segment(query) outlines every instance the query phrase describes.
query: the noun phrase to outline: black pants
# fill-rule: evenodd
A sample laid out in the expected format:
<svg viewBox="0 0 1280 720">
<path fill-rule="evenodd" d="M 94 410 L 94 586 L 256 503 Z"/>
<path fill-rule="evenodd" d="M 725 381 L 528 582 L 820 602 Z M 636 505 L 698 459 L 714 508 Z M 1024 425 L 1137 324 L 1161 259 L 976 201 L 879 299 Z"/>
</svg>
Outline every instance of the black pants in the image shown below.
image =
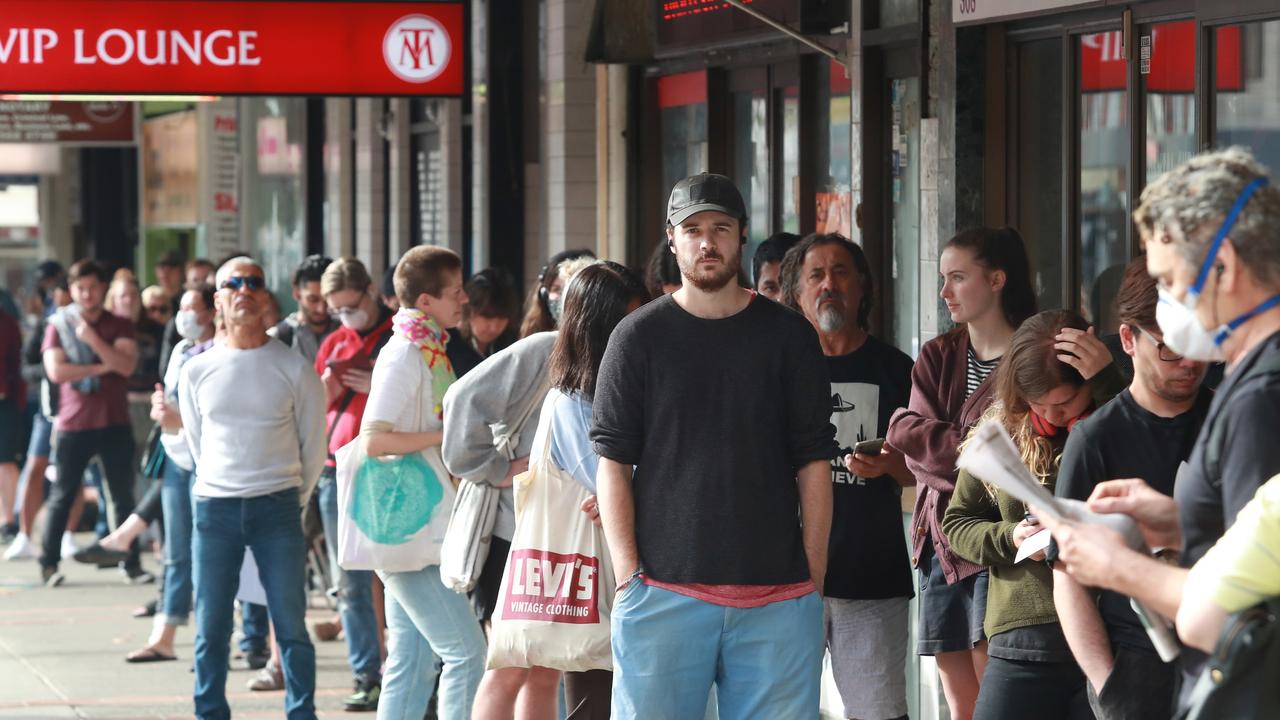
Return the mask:
<svg viewBox="0 0 1280 720">
<path fill-rule="evenodd" d="M 1165 664 L 1154 651 L 1139 650 L 1123 645 L 1116 645 L 1113 669 L 1098 693 L 1089 687 L 1089 700 L 1097 720 L 1165 720 L 1174 716 L 1179 677 L 1178 664 Z"/>
<path fill-rule="evenodd" d="M 119 527 L 134 509 L 133 489 L 135 478 L 133 465 L 135 449 L 130 425 L 125 424 L 95 430 L 59 432 L 55 452 L 57 478 L 47 502 L 48 510 L 44 535 L 42 565 L 56 568 L 60 559 L 61 540 L 75 496 L 80 492 L 85 470 L 94 456 L 99 456 L 103 468 L 105 485 L 112 526 Z M 140 567 L 138 542 L 132 544 L 126 567 Z"/>
<path fill-rule="evenodd" d="M 1039 720 L 1093 720 L 1086 693 L 1084 675 L 1075 662 L 1047 662 L 1013 661 L 989 656 L 974 713 L 974 720 L 1025 720 L 1030 717 Z"/>
<path fill-rule="evenodd" d="M 613 673 L 607 670 L 593 670 L 580 672 L 564 672 L 565 695 L 568 720 L 608 720 L 610 716 Z"/>
</svg>

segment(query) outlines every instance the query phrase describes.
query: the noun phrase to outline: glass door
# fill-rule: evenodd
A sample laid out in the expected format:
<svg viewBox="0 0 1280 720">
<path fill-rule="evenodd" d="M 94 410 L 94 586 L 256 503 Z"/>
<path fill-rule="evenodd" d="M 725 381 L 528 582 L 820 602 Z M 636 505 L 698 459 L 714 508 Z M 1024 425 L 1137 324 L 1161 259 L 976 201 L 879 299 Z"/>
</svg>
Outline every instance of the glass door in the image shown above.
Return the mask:
<svg viewBox="0 0 1280 720">
<path fill-rule="evenodd" d="M 919 287 L 920 239 L 920 198 L 919 175 L 920 121 L 920 79 L 915 76 L 889 79 L 886 124 L 888 135 L 887 191 L 890 214 L 888 266 L 884 293 L 892 304 L 889 333 L 892 344 L 913 357 L 918 355 L 920 343 L 920 308 L 921 296 Z"/>
</svg>

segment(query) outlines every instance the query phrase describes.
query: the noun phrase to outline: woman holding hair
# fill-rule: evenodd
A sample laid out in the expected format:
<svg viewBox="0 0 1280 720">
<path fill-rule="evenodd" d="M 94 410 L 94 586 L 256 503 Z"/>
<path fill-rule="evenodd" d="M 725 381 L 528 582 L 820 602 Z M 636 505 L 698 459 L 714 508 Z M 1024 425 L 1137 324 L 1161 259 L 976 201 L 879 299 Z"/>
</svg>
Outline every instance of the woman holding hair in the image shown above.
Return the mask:
<svg viewBox="0 0 1280 720">
<path fill-rule="evenodd" d="M 943 532 L 953 551 L 962 559 L 989 569 L 990 577 L 984 626 L 988 641 L 988 656 L 974 712 L 975 719 L 1024 718 L 1029 712 L 1056 718 L 1093 718 L 1085 693 L 1085 681 L 1062 632 L 1053 601 L 1052 572 L 1040 553 L 1016 564 L 1017 550 L 1027 538 L 1043 530 L 1020 501 L 962 470 L 943 520 Z M 1071 311 L 1046 311 L 1027 319 L 1014 334 L 995 379 L 996 399 L 983 418 L 999 423 L 1010 433 L 1026 467 L 1052 492 L 1066 439 L 1074 423 L 1124 388 L 1124 383 L 1107 356 L 1079 356 L 1063 350 L 1059 339 L 1064 330 L 1088 331 L 1088 323 Z"/>
<path fill-rule="evenodd" d="M 958 448 L 968 430 L 976 423 L 993 399 L 992 373 L 1006 353 L 1015 329 L 1037 310 L 1026 251 L 1020 235 L 1011 228 L 975 228 L 956 235 L 945 246 L 939 262 L 943 283 L 941 295 L 957 328 L 923 345 L 914 368 L 909 406 L 894 413 L 887 434 L 888 444 L 902 452 L 918 483 L 910 534 L 913 564 L 918 568 L 920 593 L 917 654 L 935 656 L 952 719 L 967 720 L 972 716 L 986 659 L 983 619 L 986 602 L 987 574 L 981 566 L 955 555 L 940 526 L 955 486 Z"/>
</svg>

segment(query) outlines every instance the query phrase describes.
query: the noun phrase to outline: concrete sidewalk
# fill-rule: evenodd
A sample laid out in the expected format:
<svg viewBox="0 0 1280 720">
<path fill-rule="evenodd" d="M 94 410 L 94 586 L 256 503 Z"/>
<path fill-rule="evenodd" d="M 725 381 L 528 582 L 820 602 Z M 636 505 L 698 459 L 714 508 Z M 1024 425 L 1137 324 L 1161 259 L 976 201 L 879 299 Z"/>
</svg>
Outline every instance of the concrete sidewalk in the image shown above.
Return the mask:
<svg viewBox="0 0 1280 720">
<path fill-rule="evenodd" d="M 67 560 L 60 566 L 67 579 L 62 587 L 45 589 L 39 581 L 39 567 L 35 561 L 0 562 L 0 719 L 107 718 L 191 718 L 192 666 L 194 631 L 192 624 L 178 630 L 177 661 L 134 665 L 124 663 L 124 654 L 145 644 L 151 628 L 151 619 L 132 619 L 130 611 L 156 596 L 155 585 L 127 586 L 118 570 L 101 570 Z M 360 717 L 343 712 L 342 699 L 352 692 L 344 640 L 317 644 L 317 707 L 320 717 Z M 283 718 L 284 692 L 250 693 L 244 685 L 257 671 L 233 670 L 228 675 L 228 696 L 235 718 Z M 331 610 L 313 606 L 307 623 L 332 618 Z M 162 569 L 155 557 L 145 557 L 144 567 L 158 574 Z M 76 537 L 81 546 L 92 541 L 90 533 Z"/>
</svg>

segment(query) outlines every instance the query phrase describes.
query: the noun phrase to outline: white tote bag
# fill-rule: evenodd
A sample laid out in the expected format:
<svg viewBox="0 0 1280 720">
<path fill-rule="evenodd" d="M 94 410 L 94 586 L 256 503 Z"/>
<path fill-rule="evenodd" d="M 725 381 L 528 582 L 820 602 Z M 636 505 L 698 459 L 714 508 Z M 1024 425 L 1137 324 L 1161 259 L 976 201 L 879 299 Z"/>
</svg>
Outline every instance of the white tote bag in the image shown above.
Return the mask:
<svg viewBox="0 0 1280 720">
<path fill-rule="evenodd" d="M 336 452 L 338 495 L 338 556 L 340 566 L 348 570 L 414 571 L 440 562 L 442 544 L 455 498 L 455 490 L 437 447 L 402 456 L 368 457 L 363 433 Z M 423 404 L 422 389 L 430 387 L 431 380 L 423 362 L 423 377 L 419 385 L 415 428 L 421 427 Z"/>
<path fill-rule="evenodd" d="M 488 668 L 541 666 L 565 671 L 612 670 L 610 622 L 615 586 L 614 571 L 603 533 L 579 507 L 590 493 L 550 460 L 551 427 L 548 420 L 552 405 L 545 406 L 542 421 L 548 423 L 545 440 L 528 472 L 515 478 L 517 522 L 504 574 L 498 604 L 493 613 L 488 656 Z"/>
<path fill-rule="evenodd" d="M 471 482 L 464 479 L 459 487 L 441 552 L 440 575 L 444 585 L 460 593 L 470 592 L 478 582 L 489 554 L 498 513 L 501 489 L 483 482 Z M 508 431 L 494 438 L 495 451 L 510 460 L 516 459 L 516 449 L 520 444 L 520 437 L 536 407 L 543 403 L 549 387 L 544 377 L 515 422 L 508 427 Z"/>
</svg>

